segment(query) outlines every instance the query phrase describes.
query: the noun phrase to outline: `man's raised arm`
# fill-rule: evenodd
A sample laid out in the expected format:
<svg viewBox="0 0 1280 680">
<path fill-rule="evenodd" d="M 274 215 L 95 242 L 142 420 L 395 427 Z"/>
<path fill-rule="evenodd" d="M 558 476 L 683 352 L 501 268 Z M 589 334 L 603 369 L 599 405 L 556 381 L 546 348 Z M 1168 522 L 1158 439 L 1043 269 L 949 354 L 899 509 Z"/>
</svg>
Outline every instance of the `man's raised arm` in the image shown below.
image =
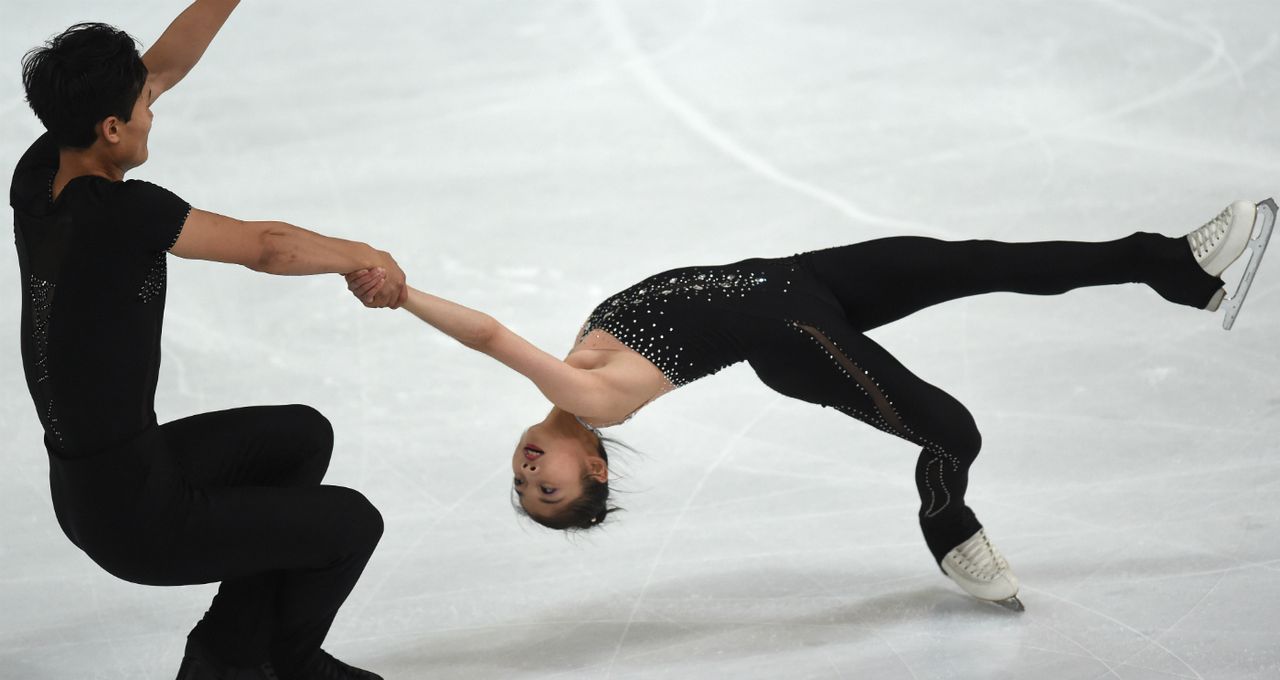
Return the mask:
<svg viewBox="0 0 1280 680">
<path fill-rule="evenodd" d="M 153 101 L 184 78 L 201 58 L 208 46 L 238 4 L 238 0 L 196 0 L 174 20 L 160 37 L 143 56 L 143 62 L 148 68 Z"/>
</svg>

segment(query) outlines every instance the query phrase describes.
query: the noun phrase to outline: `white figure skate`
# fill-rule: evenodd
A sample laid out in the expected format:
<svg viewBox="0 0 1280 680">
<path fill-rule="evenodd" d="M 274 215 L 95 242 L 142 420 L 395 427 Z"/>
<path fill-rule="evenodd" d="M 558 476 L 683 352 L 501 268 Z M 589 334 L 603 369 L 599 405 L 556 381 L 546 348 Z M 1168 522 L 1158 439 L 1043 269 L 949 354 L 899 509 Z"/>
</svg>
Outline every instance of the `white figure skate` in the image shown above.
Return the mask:
<svg viewBox="0 0 1280 680">
<path fill-rule="evenodd" d="M 1219 276 L 1249 248 L 1253 251 L 1234 295 L 1228 299 L 1223 324 L 1224 329 L 1231 329 L 1257 270 L 1273 229 L 1277 212 L 1276 202 L 1269 198 L 1258 204 L 1238 201 L 1229 206 L 1210 222 L 1188 234 L 1186 238 L 1196 260 L 1205 271 L 1214 277 Z M 1226 298 L 1226 289 L 1220 289 L 1205 308 L 1215 312 Z"/>
<path fill-rule="evenodd" d="M 991 543 L 982 528 L 974 535 L 946 554 L 941 563 L 942 570 L 965 591 L 976 598 L 992 602 L 1013 611 L 1023 611 L 1024 607 L 1017 595 L 1020 584 L 1005 559 Z"/>
</svg>

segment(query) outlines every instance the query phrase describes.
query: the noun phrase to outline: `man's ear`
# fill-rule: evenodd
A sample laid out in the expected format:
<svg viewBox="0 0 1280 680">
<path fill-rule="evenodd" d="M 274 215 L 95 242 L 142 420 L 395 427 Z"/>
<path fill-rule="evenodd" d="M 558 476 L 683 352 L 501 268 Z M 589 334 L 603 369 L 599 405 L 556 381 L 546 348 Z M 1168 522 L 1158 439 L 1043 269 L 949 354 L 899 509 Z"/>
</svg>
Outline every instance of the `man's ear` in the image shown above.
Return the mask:
<svg viewBox="0 0 1280 680">
<path fill-rule="evenodd" d="M 111 144 L 115 144 L 120 142 L 120 128 L 124 124 L 117 116 L 109 116 L 98 123 L 98 129 L 99 137 Z"/>
</svg>

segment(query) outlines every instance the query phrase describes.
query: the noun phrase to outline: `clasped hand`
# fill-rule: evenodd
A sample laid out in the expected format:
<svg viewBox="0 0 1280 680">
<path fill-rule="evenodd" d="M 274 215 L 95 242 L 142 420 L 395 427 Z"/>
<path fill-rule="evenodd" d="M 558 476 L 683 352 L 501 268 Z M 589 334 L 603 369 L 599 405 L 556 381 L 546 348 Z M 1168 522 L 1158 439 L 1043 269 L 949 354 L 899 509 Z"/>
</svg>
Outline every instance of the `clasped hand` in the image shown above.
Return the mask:
<svg viewBox="0 0 1280 680">
<path fill-rule="evenodd" d="M 387 259 L 389 267 L 381 266 L 354 271 L 345 275 L 348 288 L 366 307 L 398 309 L 405 301 L 409 291 L 404 273 L 388 254 Z"/>
</svg>

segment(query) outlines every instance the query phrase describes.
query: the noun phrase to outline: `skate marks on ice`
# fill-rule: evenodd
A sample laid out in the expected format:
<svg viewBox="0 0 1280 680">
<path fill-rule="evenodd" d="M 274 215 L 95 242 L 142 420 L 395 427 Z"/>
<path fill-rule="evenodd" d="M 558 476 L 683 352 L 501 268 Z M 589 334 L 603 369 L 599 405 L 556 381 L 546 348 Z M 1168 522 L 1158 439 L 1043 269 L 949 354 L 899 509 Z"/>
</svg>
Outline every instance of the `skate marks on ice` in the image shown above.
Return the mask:
<svg viewBox="0 0 1280 680">
<path fill-rule="evenodd" d="M 652 60 L 638 45 L 624 11 L 615 0 L 600 0 L 594 4 L 601 22 L 607 29 L 614 48 L 626 59 L 625 65 L 646 93 L 658 104 L 672 113 L 682 124 L 715 149 L 739 165 L 773 183 L 827 206 L 856 223 L 874 225 L 893 232 L 910 232 L 941 238 L 953 236 L 951 231 L 934 225 L 872 213 L 836 193 L 786 172 L 759 154 L 745 147 L 694 105 L 674 91 L 653 65 Z"/>
<path fill-rule="evenodd" d="M 1259 267 L 1273 230 L 1277 214 L 1277 205 L 1272 198 L 1268 198 L 1257 204 L 1257 215 L 1248 246 L 1250 256 L 1235 292 L 1226 302 L 1226 308 L 1224 314 L 1223 329 L 1231 330 Z"/>
<path fill-rule="evenodd" d="M 1036 625 L 1042 626 L 1059 634 L 1069 641 L 1087 652 L 1108 670 L 1107 676 L 1123 677 L 1115 668 L 1129 666 L 1130 661 L 1145 652 L 1148 647 L 1154 647 L 1176 661 L 1192 675 L 1179 675 L 1174 677 L 1187 677 L 1203 680 L 1203 676 L 1184 659 L 1154 638 L 1123 621 L 1078 602 L 1041 589 L 1024 586 L 1025 590 L 1070 606 L 1102 619 L 1123 629 L 1136 636 L 1147 644 L 1144 647 L 1115 663 L 1115 667 L 1080 642 L 1046 622 L 1035 617 L 1034 614 L 1028 615 Z M 1209 589 L 1194 606 L 1183 615 L 1179 622 L 1191 614 L 1216 589 L 1217 584 Z M 1165 630 L 1172 630 L 1176 623 Z"/>
<path fill-rule="evenodd" d="M 782 401 L 782 397 L 777 397 L 772 400 L 729 438 L 714 461 L 706 467 L 704 472 L 687 497 L 652 561 L 648 572 L 632 607 L 627 620 L 618 638 L 607 672 L 606 677 L 611 677 L 615 666 L 647 593 L 653 581 L 654 576 L 666 553 L 672 539 L 679 530 L 686 515 L 708 480 L 715 472 L 735 451 L 737 443 L 748 435 L 751 429 L 767 416 L 772 408 Z"/>
<path fill-rule="evenodd" d="M 1148 25 L 1156 30 L 1184 41 L 1193 47 L 1208 50 L 1208 56 L 1195 68 L 1187 72 L 1174 83 L 1139 96 L 1111 110 L 1086 119 L 1081 123 L 1091 123 L 1122 116 L 1140 110 L 1169 102 L 1205 89 L 1231 81 L 1241 87 L 1245 85 L 1245 72 L 1265 63 L 1280 42 L 1273 33 L 1243 69 L 1227 48 L 1227 41 L 1222 32 L 1201 21 L 1174 22 L 1160 13 L 1146 10 L 1138 6 L 1113 0 L 1095 0 L 1096 4 L 1118 15 L 1130 17 Z M 1219 66 L 1225 66 L 1218 75 Z"/>
</svg>

